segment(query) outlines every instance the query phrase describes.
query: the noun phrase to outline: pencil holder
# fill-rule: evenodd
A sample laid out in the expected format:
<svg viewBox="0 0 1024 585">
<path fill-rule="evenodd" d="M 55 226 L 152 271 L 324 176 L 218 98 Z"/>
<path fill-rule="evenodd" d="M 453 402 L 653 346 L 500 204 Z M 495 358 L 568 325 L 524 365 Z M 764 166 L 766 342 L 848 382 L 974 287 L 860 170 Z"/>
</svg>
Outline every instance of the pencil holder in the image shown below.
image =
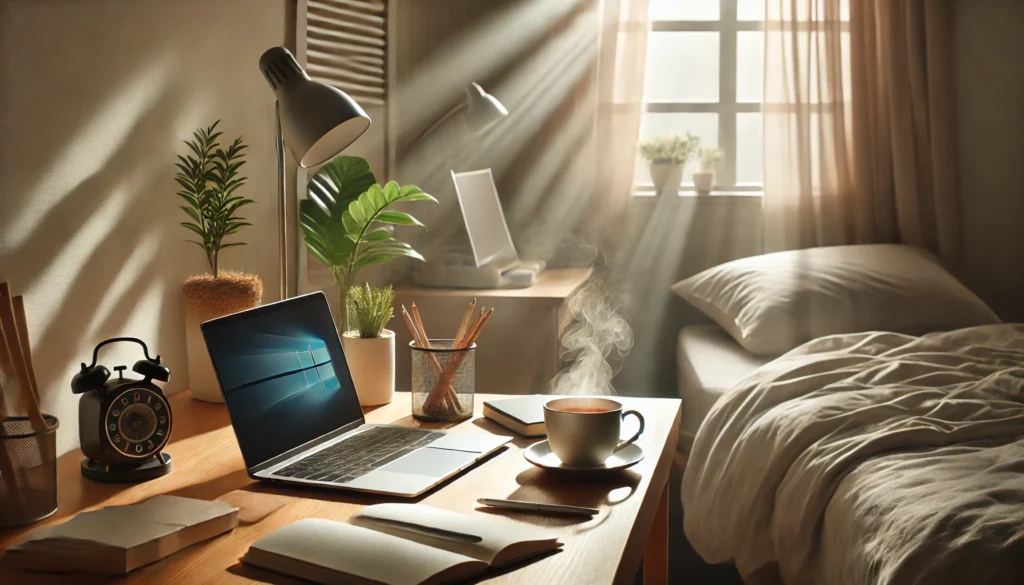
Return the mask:
<svg viewBox="0 0 1024 585">
<path fill-rule="evenodd" d="M 56 432 L 59 423 L 56 417 L 44 415 L 47 429 L 34 433 L 29 417 L 9 417 L 1 423 L 4 432 L 0 439 L 0 528 L 14 527 L 33 523 L 52 515 L 57 508 L 56 478 Z"/>
<path fill-rule="evenodd" d="M 462 349 L 454 349 L 454 340 L 430 340 L 430 348 L 421 348 L 411 341 L 411 385 L 412 415 L 419 420 L 448 422 L 465 420 L 472 417 L 474 409 L 475 377 L 475 344 Z"/>
</svg>

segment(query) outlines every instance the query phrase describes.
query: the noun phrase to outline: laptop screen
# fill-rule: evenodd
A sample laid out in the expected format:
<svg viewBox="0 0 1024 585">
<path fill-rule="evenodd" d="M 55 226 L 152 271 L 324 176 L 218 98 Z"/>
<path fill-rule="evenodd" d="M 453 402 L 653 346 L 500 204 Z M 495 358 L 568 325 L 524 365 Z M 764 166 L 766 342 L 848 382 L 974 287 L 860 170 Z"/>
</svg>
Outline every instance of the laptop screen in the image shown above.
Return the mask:
<svg viewBox="0 0 1024 585">
<path fill-rule="evenodd" d="M 314 293 L 207 322 L 202 327 L 204 337 L 246 465 L 250 468 L 343 426 L 364 419 L 324 293 Z"/>
</svg>

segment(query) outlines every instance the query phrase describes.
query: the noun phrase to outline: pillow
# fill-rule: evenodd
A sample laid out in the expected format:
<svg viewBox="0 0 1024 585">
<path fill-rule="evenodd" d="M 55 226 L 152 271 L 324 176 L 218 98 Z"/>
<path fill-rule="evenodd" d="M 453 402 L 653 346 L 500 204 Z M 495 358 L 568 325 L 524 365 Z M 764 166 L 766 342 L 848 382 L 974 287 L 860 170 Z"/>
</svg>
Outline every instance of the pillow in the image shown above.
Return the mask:
<svg viewBox="0 0 1024 585">
<path fill-rule="evenodd" d="M 901 245 L 880 244 L 828 247 L 774 253 L 737 260 L 714 267 L 673 285 L 672 290 L 700 310 L 730 333 L 748 351 L 756 355 L 778 356 L 814 338 L 828 335 L 880 330 L 916 335 L 1001 322 L 988 306 L 943 268 L 935 257 L 922 249 Z"/>
</svg>

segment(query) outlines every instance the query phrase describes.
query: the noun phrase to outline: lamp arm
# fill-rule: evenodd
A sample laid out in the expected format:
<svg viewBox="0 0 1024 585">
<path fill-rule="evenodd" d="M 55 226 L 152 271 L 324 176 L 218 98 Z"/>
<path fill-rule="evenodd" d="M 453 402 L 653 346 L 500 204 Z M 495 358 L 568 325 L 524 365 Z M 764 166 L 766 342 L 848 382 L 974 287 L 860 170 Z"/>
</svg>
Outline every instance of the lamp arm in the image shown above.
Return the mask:
<svg viewBox="0 0 1024 585">
<path fill-rule="evenodd" d="M 277 131 L 276 144 L 278 159 L 278 198 L 279 242 L 280 300 L 287 299 L 288 270 L 287 265 L 287 211 L 286 188 L 286 166 L 285 149 L 279 101 L 275 101 L 276 131 Z"/>
<path fill-rule="evenodd" d="M 429 135 L 432 133 L 446 121 L 455 115 L 461 110 L 466 108 L 466 102 L 462 101 L 454 107 L 415 138 L 409 145 L 410 146 L 416 145 Z"/>
</svg>

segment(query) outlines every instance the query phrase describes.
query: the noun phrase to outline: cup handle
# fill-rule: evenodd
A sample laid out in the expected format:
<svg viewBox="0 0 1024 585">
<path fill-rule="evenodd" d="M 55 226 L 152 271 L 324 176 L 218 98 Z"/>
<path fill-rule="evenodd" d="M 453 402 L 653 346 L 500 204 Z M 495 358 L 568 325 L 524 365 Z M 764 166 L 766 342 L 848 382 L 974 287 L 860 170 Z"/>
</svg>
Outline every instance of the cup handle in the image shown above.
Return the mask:
<svg viewBox="0 0 1024 585">
<path fill-rule="evenodd" d="M 645 420 L 641 413 L 635 410 L 629 410 L 622 413 L 622 419 L 631 414 L 637 417 L 639 424 L 639 428 L 633 436 L 627 440 L 619 443 L 616 447 L 613 452 L 617 452 L 622 449 L 635 442 L 644 431 L 645 429 Z"/>
</svg>

